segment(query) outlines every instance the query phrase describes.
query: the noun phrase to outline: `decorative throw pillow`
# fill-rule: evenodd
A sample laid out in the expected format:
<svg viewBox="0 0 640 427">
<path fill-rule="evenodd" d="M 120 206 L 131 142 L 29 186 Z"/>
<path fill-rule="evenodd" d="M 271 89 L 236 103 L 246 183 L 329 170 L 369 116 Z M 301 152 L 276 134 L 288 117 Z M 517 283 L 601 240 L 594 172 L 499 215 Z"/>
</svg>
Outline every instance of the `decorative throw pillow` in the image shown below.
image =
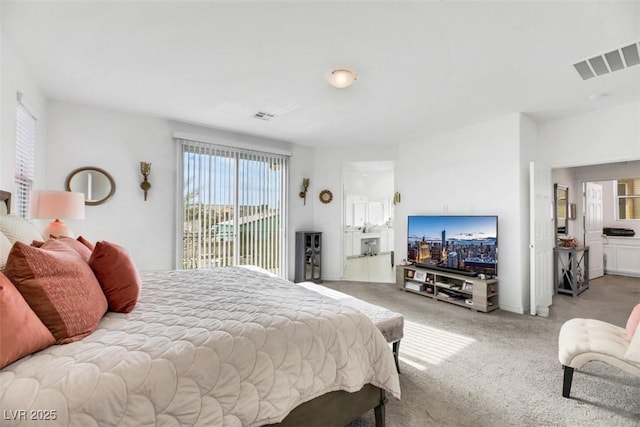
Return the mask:
<svg viewBox="0 0 640 427">
<path fill-rule="evenodd" d="M 70 237 L 60 236 L 56 238 L 49 240 L 41 247 L 47 249 L 49 243 L 54 241 L 63 243 L 76 252 L 84 261 L 88 263 L 92 251 L 88 249 L 86 245 L 77 240 Z"/>
<path fill-rule="evenodd" d="M 6 275 L 14 284 L 32 309 L 53 335 L 59 344 L 76 341 L 91 333 L 96 327 L 106 311 L 107 302 L 98 282 L 88 264 L 80 258 L 75 251 L 63 243 L 56 240 L 50 240 L 41 248 L 32 247 L 17 241 L 10 252 L 6 268 Z"/>
<path fill-rule="evenodd" d="M 627 341 L 631 341 L 637 328 L 640 323 L 640 304 L 637 304 L 632 311 L 627 321 L 626 325 Z"/>
<path fill-rule="evenodd" d="M 11 249 L 12 244 L 4 234 L 0 231 L 0 271 L 4 271 L 4 270 L 9 253 Z"/>
<path fill-rule="evenodd" d="M 107 299 L 110 311 L 126 313 L 132 311 L 136 304 L 138 299 L 140 288 L 140 278 L 137 270 L 131 259 L 125 249 L 118 245 L 103 241 L 96 242 L 95 248 L 90 257 L 89 264 L 98 280 Z"/>
<path fill-rule="evenodd" d="M 636 328 L 635 332 L 630 342 L 625 355 L 624 356 L 625 359 L 636 363 L 640 363 L 640 328 Z"/>
<path fill-rule="evenodd" d="M 4 233 L 11 243 L 18 241 L 29 244 L 34 240 L 43 240 L 35 225 L 20 217 L 12 215 L 0 215 L 0 232 Z"/>
<path fill-rule="evenodd" d="M 55 339 L 51 333 L 29 306 L 15 287 L 4 274 L 0 273 L 0 369 L 20 358 L 47 347 L 55 343 Z"/>
<path fill-rule="evenodd" d="M 86 239 L 82 236 L 80 236 L 77 238 L 77 242 L 78 241 L 84 245 L 91 251 L 93 251 L 95 247 L 95 245 Z"/>
</svg>

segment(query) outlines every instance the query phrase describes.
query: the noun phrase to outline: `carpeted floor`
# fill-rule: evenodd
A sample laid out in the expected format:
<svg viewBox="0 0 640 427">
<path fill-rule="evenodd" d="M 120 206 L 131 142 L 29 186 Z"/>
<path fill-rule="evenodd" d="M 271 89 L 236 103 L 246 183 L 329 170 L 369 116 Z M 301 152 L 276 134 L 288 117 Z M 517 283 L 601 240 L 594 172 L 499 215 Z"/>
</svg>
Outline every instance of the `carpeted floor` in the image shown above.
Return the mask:
<svg viewBox="0 0 640 427">
<path fill-rule="evenodd" d="M 615 276 L 606 276 L 590 282 L 590 288 L 574 299 L 568 295 L 555 295 L 549 318 L 515 314 L 499 310 L 485 314 L 398 290 L 394 284 L 351 282 L 323 282 L 326 286 L 404 314 L 405 318 L 405 335 L 400 348 L 402 400 L 388 399 L 386 416 L 389 427 L 444 426 L 640 426 L 640 379 L 599 362 L 588 363 L 584 370 L 574 374 L 571 400 L 561 397 L 563 372 L 557 358 L 557 339 L 559 330 L 564 321 L 574 317 L 596 318 L 624 327 L 629 313 L 640 300 L 640 279 Z M 372 412 L 351 423 L 348 427 L 367 427 L 375 425 Z"/>
</svg>

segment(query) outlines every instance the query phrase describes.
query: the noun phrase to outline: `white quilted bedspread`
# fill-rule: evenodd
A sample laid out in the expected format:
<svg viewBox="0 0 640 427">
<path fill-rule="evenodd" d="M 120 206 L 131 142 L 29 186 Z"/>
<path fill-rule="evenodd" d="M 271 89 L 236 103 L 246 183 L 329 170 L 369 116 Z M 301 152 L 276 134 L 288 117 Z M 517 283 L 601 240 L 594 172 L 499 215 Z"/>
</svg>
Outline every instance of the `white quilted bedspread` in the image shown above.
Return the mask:
<svg viewBox="0 0 640 427">
<path fill-rule="evenodd" d="M 332 390 L 358 391 L 364 383 L 373 383 L 399 398 L 400 388 L 392 354 L 384 338 L 365 315 L 331 299 L 281 279 L 242 268 L 230 267 L 208 270 L 142 273 L 143 284 L 138 306 L 129 314 L 107 313 L 94 333 L 79 342 L 54 346 L 5 367 L 0 373 L 0 425 L 22 424 L 78 426 L 117 425 L 123 426 L 184 425 L 220 426 L 256 426 L 280 421 L 297 405 Z M 48 414 L 53 420 L 40 422 Z"/>
</svg>

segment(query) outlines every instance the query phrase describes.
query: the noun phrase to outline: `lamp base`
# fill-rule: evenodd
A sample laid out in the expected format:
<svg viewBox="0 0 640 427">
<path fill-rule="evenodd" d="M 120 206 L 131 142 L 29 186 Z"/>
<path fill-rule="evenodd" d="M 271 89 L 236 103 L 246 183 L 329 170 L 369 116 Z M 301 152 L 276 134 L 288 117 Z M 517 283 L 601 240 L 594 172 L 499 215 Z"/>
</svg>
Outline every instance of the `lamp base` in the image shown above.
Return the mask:
<svg viewBox="0 0 640 427">
<path fill-rule="evenodd" d="M 74 237 L 73 233 L 67 226 L 67 225 L 58 219 L 56 219 L 47 225 L 43 232 L 43 237 L 48 240 L 52 236 L 61 237 L 59 236 Z"/>
</svg>

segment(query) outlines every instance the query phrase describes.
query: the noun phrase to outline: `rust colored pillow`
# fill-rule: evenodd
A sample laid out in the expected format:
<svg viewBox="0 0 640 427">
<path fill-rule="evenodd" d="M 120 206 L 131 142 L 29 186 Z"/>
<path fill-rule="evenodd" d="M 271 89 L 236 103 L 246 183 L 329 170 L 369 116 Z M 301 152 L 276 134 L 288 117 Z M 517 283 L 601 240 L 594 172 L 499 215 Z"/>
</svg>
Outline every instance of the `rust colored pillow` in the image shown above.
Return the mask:
<svg viewBox="0 0 640 427">
<path fill-rule="evenodd" d="M 125 249 L 118 245 L 100 240 L 96 244 L 89 261 L 90 266 L 98 280 L 107 298 L 109 309 L 111 311 L 126 313 L 132 311 L 136 304 L 138 299 L 140 288 L 140 278 L 137 270 L 131 259 Z"/>
<path fill-rule="evenodd" d="M 29 306 L 15 287 L 4 274 L 0 273 L 0 369 L 25 356 L 54 344 L 56 340 L 51 333 Z"/>
<path fill-rule="evenodd" d="M 77 238 L 77 242 L 78 241 L 84 245 L 91 251 L 93 251 L 95 247 L 94 244 L 89 241 L 82 236 L 80 236 Z"/>
<path fill-rule="evenodd" d="M 56 343 L 61 344 L 79 340 L 92 332 L 97 326 L 107 309 L 107 302 L 98 282 L 89 266 L 73 249 L 56 239 L 47 241 L 43 248 L 35 248 L 19 242 L 15 243 L 9 255 L 5 272 L 6 276 L 11 280 L 32 309 L 56 339 Z"/>
<path fill-rule="evenodd" d="M 91 255 L 91 251 L 86 245 L 75 239 L 68 237 L 60 236 L 55 238 L 47 240 L 42 246 L 43 249 L 48 249 L 48 245 L 53 242 L 60 242 L 66 245 L 79 255 L 85 262 L 88 262 Z"/>
</svg>

